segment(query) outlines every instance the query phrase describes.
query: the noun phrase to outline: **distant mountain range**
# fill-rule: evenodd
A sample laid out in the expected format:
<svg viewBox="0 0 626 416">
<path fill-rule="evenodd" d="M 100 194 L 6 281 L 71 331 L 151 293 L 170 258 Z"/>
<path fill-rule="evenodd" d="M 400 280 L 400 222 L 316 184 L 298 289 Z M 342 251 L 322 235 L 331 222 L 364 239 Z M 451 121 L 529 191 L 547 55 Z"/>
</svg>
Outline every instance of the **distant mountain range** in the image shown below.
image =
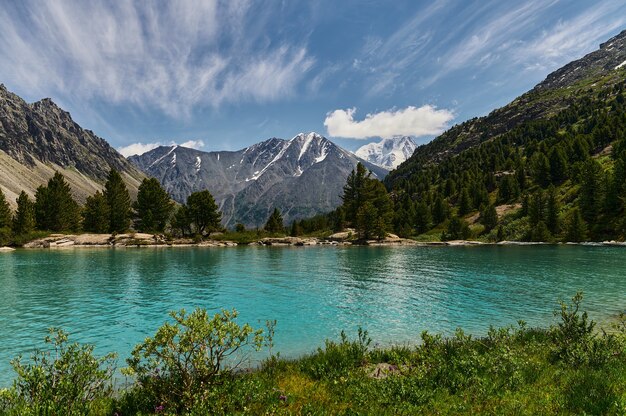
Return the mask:
<svg viewBox="0 0 626 416">
<path fill-rule="evenodd" d="M 104 140 L 89 130 L 84 129 L 73 121 L 69 113 L 61 109 L 49 98 L 30 104 L 18 96 L 8 91 L 4 85 L 0 84 L 0 185 L 10 204 L 14 207 L 17 196 L 23 189 L 32 196 L 38 186 L 43 184 L 58 171 L 64 174 L 72 188 L 75 197 L 81 202 L 101 188 L 110 169 L 115 168 L 121 172 L 132 195 L 136 194 L 139 183 L 145 176 Z"/>
<path fill-rule="evenodd" d="M 386 169 L 391 170 L 395 168 L 410 157 L 418 146 L 413 141 L 411 137 L 405 136 L 383 139 L 381 142 L 375 142 L 364 145 L 354 152 L 356 156 Z"/>
<path fill-rule="evenodd" d="M 223 213 L 223 224 L 229 227 L 241 222 L 249 227 L 262 226 L 275 206 L 281 211 L 286 222 L 308 217 L 335 209 L 341 202 L 340 198 L 347 177 L 358 162 L 362 162 L 381 180 L 388 173 L 387 169 L 368 162 L 341 148 L 318 133 L 302 133 L 289 140 L 272 138 L 237 151 L 206 152 L 177 146 L 162 146 L 141 155 L 128 158 L 139 168 L 159 180 L 176 201 L 184 202 L 189 194 L 206 188 L 213 194 Z"/>
</svg>

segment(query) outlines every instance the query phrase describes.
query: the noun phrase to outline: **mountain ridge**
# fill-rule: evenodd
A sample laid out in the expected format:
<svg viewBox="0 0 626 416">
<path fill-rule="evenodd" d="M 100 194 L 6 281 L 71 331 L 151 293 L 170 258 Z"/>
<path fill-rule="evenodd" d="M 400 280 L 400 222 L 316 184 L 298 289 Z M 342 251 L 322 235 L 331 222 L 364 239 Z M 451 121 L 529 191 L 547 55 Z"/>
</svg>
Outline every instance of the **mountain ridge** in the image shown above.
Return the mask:
<svg viewBox="0 0 626 416">
<path fill-rule="evenodd" d="M 45 98 L 30 104 L 0 84 L 0 184 L 11 206 L 15 208 L 15 199 L 22 189 L 32 196 L 38 186 L 44 184 L 57 170 L 65 175 L 72 188 L 74 195 L 80 202 L 84 202 L 88 196 L 101 189 L 111 167 L 120 170 L 131 193 L 135 195 L 140 182 L 144 175 L 104 140 L 96 135 L 90 130 L 84 129 L 73 120 L 69 112 L 62 109 L 51 98 Z"/>
<path fill-rule="evenodd" d="M 311 216 L 332 210 L 339 205 L 343 186 L 348 175 L 358 162 L 363 162 L 380 180 L 387 174 L 386 170 L 361 159 L 319 134 L 312 132 L 299 134 L 288 140 L 271 138 L 236 151 L 220 151 L 208 152 L 176 146 L 162 146 L 138 156 L 128 157 L 138 168 L 157 178 L 176 201 L 183 203 L 191 192 L 207 189 L 213 194 L 223 213 L 224 225 L 233 226 L 237 223 L 242 223 L 249 227 L 261 227 L 275 206 L 280 209 L 286 222 Z"/>
</svg>

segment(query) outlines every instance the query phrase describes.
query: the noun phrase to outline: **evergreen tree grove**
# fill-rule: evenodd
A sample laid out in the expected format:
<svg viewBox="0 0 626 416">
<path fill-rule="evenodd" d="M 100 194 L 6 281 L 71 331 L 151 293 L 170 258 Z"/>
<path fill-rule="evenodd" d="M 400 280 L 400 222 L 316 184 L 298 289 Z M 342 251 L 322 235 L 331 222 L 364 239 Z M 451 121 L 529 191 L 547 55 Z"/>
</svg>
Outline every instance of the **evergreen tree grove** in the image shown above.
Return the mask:
<svg viewBox="0 0 626 416">
<path fill-rule="evenodd" d="M 75 231 L 79 229 L 80 225 L 80 209 L 78 203 L 73 199 L 70 187 L 61 173 L 56 172 L 52 178 L 48 181 L 47 186 L 40 186 L 37 190 L 35 196 L 35 209 L 36 225 L 39 230 L 61 231 Z"/>
<path fill-rule="evenodd" d="M 264 227 L 265 231 L 272 233 L 280 233 L 284 232 L 284 223 L 283 218 L 280 212 L 276 207 L 268 219 Z"/>
</svg>

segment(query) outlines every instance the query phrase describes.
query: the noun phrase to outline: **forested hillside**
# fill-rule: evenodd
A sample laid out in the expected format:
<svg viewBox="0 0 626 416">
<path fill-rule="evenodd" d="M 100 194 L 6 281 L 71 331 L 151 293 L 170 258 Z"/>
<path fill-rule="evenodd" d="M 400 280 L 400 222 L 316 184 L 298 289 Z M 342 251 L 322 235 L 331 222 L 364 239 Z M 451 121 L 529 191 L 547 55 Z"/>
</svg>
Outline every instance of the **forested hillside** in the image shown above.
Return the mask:
<svg viewBox="0 0 626 416">
<path fill-rule="evenodd" d="M 474 119 L 454 127 L 430 143 L 418 148 L 413 156 L 384 180 L 394 202 L 394 230 L 401 235 L 410 236 L 426 234 L 425 239 L 455 239 L 480 237 L 488 240 L 573 241 L 623 239 L 626 231 L 624 208 L 626 197 L 626 108 L 624 94 L 626 83 L 626 66 L 619 60 L 624 60 L 624 40 L 626 34 L 622 33 L 601 46 L 599 50 L 558 70 L 531 91 L 504 107 L 483 118 Z"/>
</svg>

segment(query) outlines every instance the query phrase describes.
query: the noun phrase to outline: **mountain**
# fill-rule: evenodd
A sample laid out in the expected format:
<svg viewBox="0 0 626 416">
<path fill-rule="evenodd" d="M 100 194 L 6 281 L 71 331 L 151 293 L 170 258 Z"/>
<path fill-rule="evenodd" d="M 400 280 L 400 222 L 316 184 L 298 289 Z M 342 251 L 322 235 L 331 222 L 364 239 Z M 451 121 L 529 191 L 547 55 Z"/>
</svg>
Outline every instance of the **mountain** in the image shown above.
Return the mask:
<svg viewBox="0 0 626 416">
<path fill-rule="evenodd" d="M 411 138 L 406 136 L 383 139 L 379 142 L 375 142 L 367 144 L 361 147 L 354 152 L 356 156 L 369 162 L 390 170 L 395 168 L 410 157 L 417 147 Z"/>
<path fill-rule="evenodd" d="M 273 138 L 237 151 L 205 152 L 178 146 L 160 147 L 142 155 L 129 158 L 138 168 L 159 180 L 175 200 L 182 203 L 192 192 L 207 189 L 212 193 L 223 213 L 224 226 L 232 226 L 240 222 L 249 227 L 263 226 L 274 207 L 280 209 L 286 222 L 333 210 L 341 203 L 340 196 L 347 177 L 359 161 L 363 162 L 380 180 L 387 174 L 387 170 L 360 159 L 317 133 L 302 133 L 289 140 Z"/>
<path fill-rule="evenodd" d="M 607 89 L 623 80 L 622 69 L 626 68 L 626 29 L 619 34 L 600 45 L 599 49 L 583 57 L 568 64 L 548 75 L 545 80 L 507 105 L 493 111 L 485 117 L 474 118 L 453 127 L 429 143 L 418 147 L 414 155 L 396 170 L 387 180 L 392 181 L 396 178 L 406 176 L 413 168 L 415 161 L 421 160 L 435 163 L 504 133 L 528 121 L 550 118 L 569 107 L 599 88 Z"/>
<path fill-rule="evenodd" d="M 504 107 L 495 110 L 486 116 L 472 119 L 453 127 L 429 143 L 418 147 L 412 156 L 386 177 L 384 183 L 395 197 L 395 229 L 401 236 L 431 232 L 433 237 L 464 238 L 469 232 L 457 218 L 468 222 L 474 235 L 487 235 L 489 239 L 581 241 L 588 238 L 593 240 L 626 238 L 626 135 L 626 30 L 599 46 L 598 50 L 568 64 L 548 75 L 545 80 Z M 495 236 L 494 220 L 499 227 Z"/>
<path fill-rule="evenodd" d="M 109 169 L 114 168 L 121 172 L 132 194 L 136 194 L 138 186 L 144 175 L 139 171 L 104 140 L 89 130 L 84 129 L 73 121 L 69 113 L 61 109 L 49 98 L 30 104 L 18 96 L 8 91 L 4 85 L 0 84 L 0 185 L 10 204 L 14 207 L 17 196 L 23 189 L 32 196 L 38 186 L 42 185 L 58 171 L 64 175 L 71 186 L 75 197 L 81 202 L 85 202 L 86 197 L 101 189 Z"/>
</svg>

